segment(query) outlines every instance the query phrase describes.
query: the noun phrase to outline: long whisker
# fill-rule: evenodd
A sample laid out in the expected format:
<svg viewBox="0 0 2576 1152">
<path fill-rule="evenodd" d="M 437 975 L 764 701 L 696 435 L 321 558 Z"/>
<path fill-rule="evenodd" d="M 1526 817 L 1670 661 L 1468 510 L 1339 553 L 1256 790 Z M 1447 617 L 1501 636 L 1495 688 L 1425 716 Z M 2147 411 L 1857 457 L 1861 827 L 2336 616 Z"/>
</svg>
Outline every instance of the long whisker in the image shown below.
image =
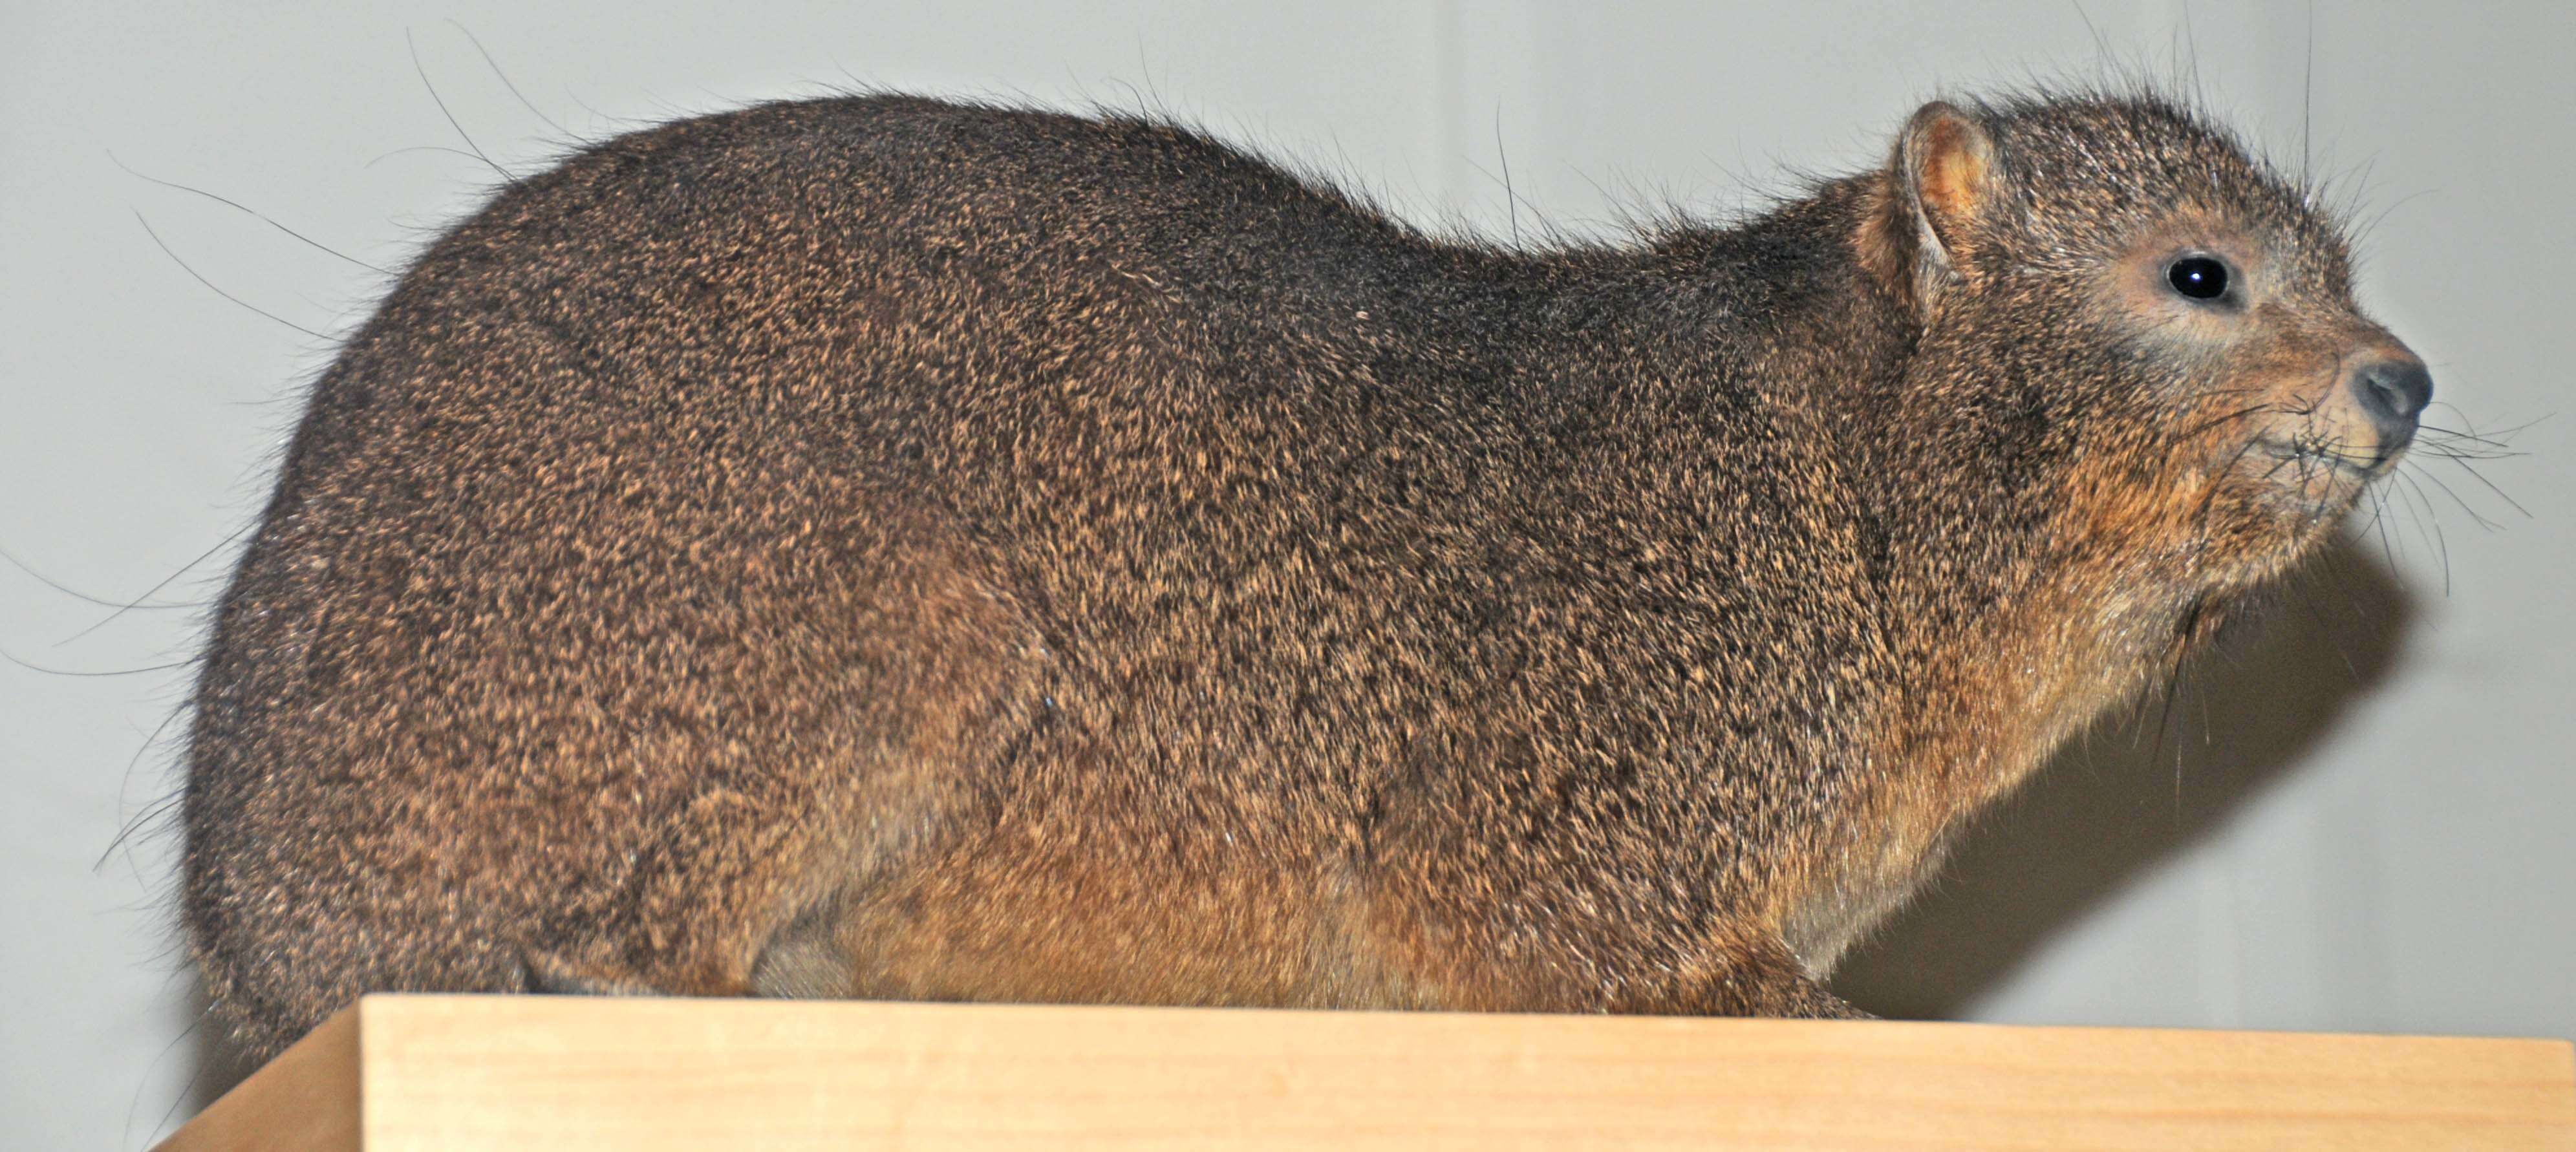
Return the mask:
<svg viewBox="0 0 2576 1152">
<path fill-rule="evenodd" d="M 168 812 L 172 806 L 184 798 L 185 792 L 174 792 L 148 805 L 116 833 L 92 867 L 93 872 L 105 866 L 110 857 L 137 831 Z M 120 806 L 123 800 L 123 790 L 130 782 L 135 768 L 149 751 L 157 745 L 172 723 L 187 711 L 183 705 L 171 710 L 129 759 L 120 781 Z"/>
<path fill-rule="evenodd" d="M 2250 406 L 2212 418 L 2186 429 L 2182 434 L 2182 438 L 2188 439 L 2207 430 L 2244 417 L 2261 413 L 2273 409 L 2273 405 L 2263 404 Z"/>
<path fill-rule="evenodd" d="M 2443 436 L 2447 442 L 2465 441 L 2482 447 L 2502 450 L 2508 447 L 2506 441 L 2496 437 L 2450 429 L 2441 426 L 2419 423 L 2419 431 Z"/>
<path fill-rule="evenodd" d="M 92 633 L 122 617 L 127 612 L 155 606 L 149 603 L 151 598 L 182 576 L 226 548 L 258 526 L 256 522 L 246 522 L 212 546 L 138 595 L 135 600 L 122 606 L 90 625 L 55 643 L 56 648 L 68 644 Z"/>
<path fill-rule="evenodd" d="M 186 262 L 162 239 L 140 212 L 136 211 L 134 215 L 155 245 L 185 272 L 201 284 L 226 300 L 265 318 L 319 340 L 330 340 L 327 334 L 297 323 L 278 314 L 256 306 L 217 285 Z"/>
<path fill-rule="evenodd" d="M 2376 510 L 2373 519 L 2373 526 L 2376 530 L 2382 545 L 2383 559 L 2389 571 L 2398 571 L 2398 566 L 2394 553 L 2392 534 L 2388 525 L 2389 504 L 2384 493 L 2375 485 L 2363 489 L 2373 502 Z"/>
<path fill-rule="evenodd" d="M 2459 497 L 2457 493 L 2428 470 L 2420 468 L 2401 468 L 2400 472 L 2407 476 L 2409 483 L 2415 483 L 2419 479 L 2433 484 L 2441 490 L 2481 527 L 2489 531 L 2497 531 L 2500 526 L 2484 517 Z"/>
<path fill-rule="evenodd" d="M 29 662 L 0 648 L 0 659 L 35 672 L 61 676 L 89 678 L 131 676 L 191 667 L 198 662 L 195 658 L 129 669 L 101 670 L 92 671 L 54 668 Z"/>
<path fill-rule="evenodd" d="M 2442 565 L 2444 595 L 2449 597 L 2451 590 L 2451 577 L 2446 538 L 2442 534 L 2437 518 L 2427 496 L 2412 478 L 2398 472 L 2396 477 L 2405 482 L 2406 487 L 2398 490 L 2401 494 L 2411 493 L 2412 499 L 2410 506 L 2418 512 L 2417 525 L 2419 537 L 2424 539 L 2426 546 L 2434 551 Z"/>
<path fill-rule="evenodd" d="M 519 183 L 518 177 L 495 161 L 480 148 L 457 120 L 431 82 L 419 57 L 416 42 L 410 32 L 406 29 L 406 41 L 416 73 L 444 118 L 464 141 L 473 156 L 502 177 L 505 182 L 514 185 Z"/>
<path fill-rule="evenodd" d="M 2473 467 L 2467 459 L 2458 457 L 2445 457 L 2456 464 L 2505 503 L 2527 518 L 2534 518 L 2532 513 Z"/>
</svg>

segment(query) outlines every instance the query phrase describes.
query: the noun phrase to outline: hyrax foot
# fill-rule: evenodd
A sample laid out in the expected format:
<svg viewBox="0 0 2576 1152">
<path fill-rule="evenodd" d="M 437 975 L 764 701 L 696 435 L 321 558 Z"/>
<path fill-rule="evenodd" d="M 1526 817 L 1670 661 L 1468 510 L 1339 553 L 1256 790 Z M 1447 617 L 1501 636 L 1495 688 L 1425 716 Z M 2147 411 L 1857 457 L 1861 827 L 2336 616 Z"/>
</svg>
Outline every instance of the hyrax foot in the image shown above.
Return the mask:
<svg viewBox="0 0 2576 1152">
<path fill-rule="evenodd" d="M 552 953 L 530 953 L 526 959 L 529 990 L 546 994 L 610 996 L 654 996 L 674 994 L 676 990 L 655 985 L 636 972 Z"/>
<path fill-rule="evenodd" d="M 1870 1019 L 1875 1018 L 1825 989 L 1792 959 L 1766 951 L 1738 958 L 1722 966 L 1666 1002 L 1636 1010 L 1667 1014 L 1814 1019 Z"/>
</svg>

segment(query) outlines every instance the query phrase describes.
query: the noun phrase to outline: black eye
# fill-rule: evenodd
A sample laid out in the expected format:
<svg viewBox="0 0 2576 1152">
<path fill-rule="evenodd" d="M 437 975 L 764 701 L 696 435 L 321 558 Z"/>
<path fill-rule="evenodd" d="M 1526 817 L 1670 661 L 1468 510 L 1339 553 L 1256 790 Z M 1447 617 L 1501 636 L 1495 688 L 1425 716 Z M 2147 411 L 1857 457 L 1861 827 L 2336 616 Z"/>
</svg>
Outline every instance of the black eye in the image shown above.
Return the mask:
<svg viewBox="0 0 2576 1152">
<path fill-rule="evenodd" d="M 2168 280 L 2174 290 L 2186 297 L 2198 300 L 2213 300 L 2224 296 L 2228 290 L 2229 274 L 2226 265 L 2215 258 L 2204 256 L 2186 256 L 2175 261 L 2168 267 Z"/>
</svg>

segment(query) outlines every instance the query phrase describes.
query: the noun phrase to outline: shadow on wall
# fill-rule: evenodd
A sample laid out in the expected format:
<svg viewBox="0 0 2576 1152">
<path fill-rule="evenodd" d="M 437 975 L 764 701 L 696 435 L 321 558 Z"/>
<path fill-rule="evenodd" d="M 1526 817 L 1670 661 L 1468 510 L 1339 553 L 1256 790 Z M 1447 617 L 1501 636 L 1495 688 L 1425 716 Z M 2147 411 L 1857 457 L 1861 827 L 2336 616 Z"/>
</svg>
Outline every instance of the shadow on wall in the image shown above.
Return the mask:
<svg viewBox="0 0 2576 1152">
<path fill-rule="evenodd" d="M 2317 740 L 2391 671 L 2416 614 L 2414 599 L 2382 559 L 2376 543 L 2339 536 L 2318 562 L 2283 587 L 2267 620 L 2193 660 L 2158 740 L 2166 709 L 2152 700 L 2126 723 L 2111 722 L 2070 748 L 1964 837 L 1937 883 L 1845 961 L 1832 982 L 1836 992 L 1874 1014 L 1901 1019 L 1952 1019 L 2015 971 L 2043 942 L 2140 873 L 2206 836 L 2243 802 L 2301 763 Z"/>
<path fill-rule="evenodd" d="M 196 1023 L 187 1034 L 193 1056 L 192 1075 L 186 1097 L 170 1119 L 174 1126 L 194 1117 L 258 1069 L 242 1059 L 206 1016 L 208 1002 L 201 984 L 192 978 L 188 1003 Z"/>
</svg>

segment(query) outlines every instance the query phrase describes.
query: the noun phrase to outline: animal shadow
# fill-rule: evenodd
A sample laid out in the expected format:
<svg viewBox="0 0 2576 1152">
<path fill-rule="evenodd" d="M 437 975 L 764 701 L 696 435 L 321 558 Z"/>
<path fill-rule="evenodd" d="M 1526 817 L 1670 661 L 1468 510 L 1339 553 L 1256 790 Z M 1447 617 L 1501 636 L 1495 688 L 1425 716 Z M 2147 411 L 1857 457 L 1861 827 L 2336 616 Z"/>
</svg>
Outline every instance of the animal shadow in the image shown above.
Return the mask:
<svg viewBox="0 0 2576 1152">
<path fill-rule="evenodd" d="M 2124 721 L 2109 721 L 2062 752 L 2027 785 L 1970 829 L 1934 885 L 1845 960 L 1832 985 L 1839 994 L 1876 1015 L 1906 1019 L 1950 1019 L 2014 972 L 2053 934 L 2144 870 L 2206 837 L 2241 804 L 2300 765 L 2320 737 L 2394 668 L 2417 614 L 2414 598 L 2371 543 L 2339 534 L 2323 555 L 2284 585 L 2266 618 L 2187 663 L 2171 707 L 2151 699 Z"/>
</svg>

